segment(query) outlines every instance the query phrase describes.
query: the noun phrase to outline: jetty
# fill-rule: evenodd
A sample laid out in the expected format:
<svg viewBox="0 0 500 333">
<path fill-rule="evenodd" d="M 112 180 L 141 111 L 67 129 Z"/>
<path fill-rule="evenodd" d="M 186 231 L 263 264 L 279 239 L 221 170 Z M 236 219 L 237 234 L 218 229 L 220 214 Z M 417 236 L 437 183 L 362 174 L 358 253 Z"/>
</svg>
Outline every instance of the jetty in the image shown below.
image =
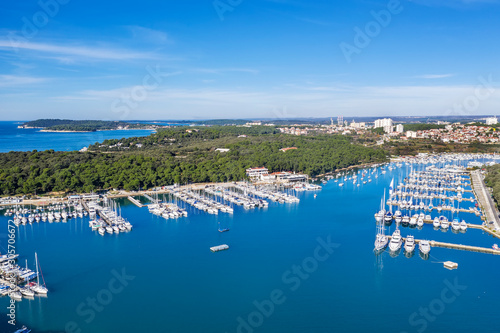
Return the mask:
<svg viewBox="0 0 500 333">
<path fill-rule="evenodd" d="M 140 208 L 144 207 L 144 206 L 140 201 L 136 199 L 131 196 L 128 196 L 127 199 L 135 205 Z"/>
<path fill-rule="evenodd" d="M 438 247 L 452 249 L 468 251 L 475 252 L 490 254 L 496 255 L 500 255 L 500 250 L 496 250 L 492 248 L 486 248 L 482 247 L 459 244 L 440 242 L 432 240 L 429 241 L 431 247 Z M 417 239 L 415 239 L 415 243 L 420 243 L 421 240 Z M 402 237 L 402 241 L 406 241 L 406 237 Z M 389 235 L 387 235 L 389 240 L 393 237 Z"/>
</svg>

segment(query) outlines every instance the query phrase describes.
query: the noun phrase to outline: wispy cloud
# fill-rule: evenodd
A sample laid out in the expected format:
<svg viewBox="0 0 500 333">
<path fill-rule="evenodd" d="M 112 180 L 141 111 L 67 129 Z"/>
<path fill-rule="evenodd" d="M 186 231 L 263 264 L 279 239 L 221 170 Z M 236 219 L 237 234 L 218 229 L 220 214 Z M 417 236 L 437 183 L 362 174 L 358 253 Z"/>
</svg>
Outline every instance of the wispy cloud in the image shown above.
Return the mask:
<svg viewBox="0 0 500 333">
<path fill-rule="evenodd" d="M 46 81 L 47 81 L 47 78 L 33 77 L 28 76 L 6 75 L 0 75 L 0 87 L 8 87 L 21 85 L 25 85 L 39 83 Z"/>
<path fill-rule="evenodd" d="M 422 75 L 414 76 L 414 78 L 425 79 L 438 79 L 447 78 L 455 76 L 455 74 L 451 73 L 447 73 L 449 74 L 426 74 Z"/>
<path fill-rule="evenodd" d="M 200 73 L 213 74 L 221 74 L 231 72 L 238 72 L 255 74 L 259 73 L 259 71 L 254 69 L 244 68 L 194 68 L 196 69 L 192 69 L 192 71 Z"/>
<path fill-rule="evenodd" d="M 173 41 L 169 37 L 165 32 L 144 27 L 140 26 L 127 26 L 126 28 L 132 33 L 132 37 L 141 41 L 146 42 L 160 44 L 168 43 Z"/>
<path fill-rule="evenodd" d="M 151 59 L 155 57 L 154 54 L 149 53 L 135 52 L 130 50 L 113 48 L 111 47 L 101 47 L 74 45 L 73 46 L 44 43 L 37 43 L 26 41 L 28 42 L 13 44 L 9 39 L 0 39 L 0 50 L 13 51 L 19 49 L 29 51 L 34 51 L 42 53 L 44 57 L 54 58 L 62 61 L 69 62 L 74 61 L 76 57 L 81 60 L 85 59 L 102 60 L 123 60 L 146 59 Z"/>
</svg>

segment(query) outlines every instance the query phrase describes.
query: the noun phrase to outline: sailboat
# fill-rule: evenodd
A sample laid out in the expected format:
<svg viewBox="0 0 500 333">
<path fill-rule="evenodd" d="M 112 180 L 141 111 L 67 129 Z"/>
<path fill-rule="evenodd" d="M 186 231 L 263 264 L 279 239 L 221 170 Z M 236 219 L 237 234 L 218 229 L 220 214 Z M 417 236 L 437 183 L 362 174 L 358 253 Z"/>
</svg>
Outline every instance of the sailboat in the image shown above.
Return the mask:
<svg viewBox="0 0 500 333">
<path fill-rule="evenodd" d="M 384 249 L 387 246 L 388 242 L 388 238 L 385 234 L 385 229 L 382 222 L 380 221 L 377 225 L 377 232 L 375 241 L 374 246 L 375 244 L 375 251 L 380 251 Z"/>
<path fill-rule="evenodd" d="M 33 282 L 29 284 L 29 287 L 34 291 L 37 293 L 42 294 L 46 294 L 48 293 L 48 289 L 45 286 L 45 282 L 42 286 L 40 283 L 39 278 L 39 267 L 37 258 L 37 254 L 35 251 L 36 268 L 37 278 L 37 282 L 35 283 Z"/>
</svg>

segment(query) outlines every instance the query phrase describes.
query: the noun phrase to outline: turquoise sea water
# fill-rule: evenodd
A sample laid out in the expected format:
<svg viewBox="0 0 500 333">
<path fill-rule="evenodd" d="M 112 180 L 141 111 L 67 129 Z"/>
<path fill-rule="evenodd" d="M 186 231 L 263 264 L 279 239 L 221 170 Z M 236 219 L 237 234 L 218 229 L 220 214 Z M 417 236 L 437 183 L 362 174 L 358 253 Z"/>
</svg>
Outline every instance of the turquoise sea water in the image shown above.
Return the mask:
<svg viewBox="0 0 500 333">
<path fill-rule="evenodd" d="M 39 332 L 96 332 L 418 332 L 500 332 L 498 323 L 500 292 L 498 285 L 500 256 L 437 248 L 433 248 L 429 260 L 423 260 L 417 252 L 409 259 L 401 252 L 395 259 L 386 252 L 377 257 L 373 252 L 375 225 L 373 214 L 379 207 L 380 199 L 392 178 L 399 179 L 409 170 L 404 167 L 387 173 L 367 184 L 355 187 L 349 182 L 342 188 L 332 181 L 328 182 L 314 199 L 312 192 L 298 194 L 301 200 L 298 204 L 270 204 L 266 210 L 245 210 L 237 206 L 233 215 L 221 213 L 217 216 L 199 212 L 188 206 L 189 217 L 170 220 L 156 217 L 124 200 L 119 200 L 123 214 L 135 227 L 130 233 L 101 236 L 88 227 L 88 218 L 71 220 L 66 223 L 41 223 L 19 227 L 16 242 L 21 264 L 26 260 L 33 268 L 34 252 L 38 252 L 44 278 L 50 291 L 47 298 L 24 299 L 16 304 L 17 321 Z M 489 247 L 499 241 L 477 229 L 458 234 L 433 230 L 432 225 L 425 225 L 422 230 L 402 228 L 402 235 L 412 234 L 419 238 Z M 0 300 L 0 332 L 12 331 L 5 315 L 10 300 L 3 296 Z M 209 247 L 225 243 L 231 247 L 226 251 L 211 254 Z M 471 223 L 482 223 L 476 215 L 460 213 L 459 217 Z M 460 266 L 452 271 L 443 268 L 442 261 L 456 261 Z M 115 278 L 118 271 L 131 277 L 120 285 Z M 222 234 L 217 232 L 218 222 L 232 230 Z M 1 216 L 0 230 L 7 230 L 7 218 Z M 336 243 L 327 253 L 322 242 Z M 98 298 L 96 309 L 88 304 Z M 5 249 L 5 232 L 0 240 Z M 461 203 L 461 207 L 468 207 L 472 203 Z"/>
<path fill-rule="evenodd" d="M 18 129 L 17 126 L 23 122 L 0 121 L 0 153 L 12 151 L 31 151 L 35 149 L 39 151 L 51 149 L 58 151 L 64 151 L 79 150 L 84 147 L 97 142 L 101 142 L 107 139 L 116 139 L 140 136 L 146 136 L 154 131 L 148 130 L 129 130 L 101 131 L 86 133 L 58 133 L 42 132 L 38 129 Z"/>
</svg>

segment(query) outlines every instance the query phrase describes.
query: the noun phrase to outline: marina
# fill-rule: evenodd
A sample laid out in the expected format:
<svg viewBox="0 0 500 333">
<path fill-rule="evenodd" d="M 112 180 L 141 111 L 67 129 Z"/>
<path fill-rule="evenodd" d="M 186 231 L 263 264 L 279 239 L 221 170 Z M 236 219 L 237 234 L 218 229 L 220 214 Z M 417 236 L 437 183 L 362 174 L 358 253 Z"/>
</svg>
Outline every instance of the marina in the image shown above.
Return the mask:
<svg viewBox="0 0 500 333">
<path fill-rule="evenodd" d="M 171 312 L 188 310 L 181 301 L 193 286 L 208 298 L 215 297 L 218 311 L 228 312 L 234 318 L 245 312 L 254 299 L 264 299 L 266 294 L 254 294 L 261 289 L 256 282 L 264 276 L 271 276 L 274 282 L 269 288 L 289 289 L 282 281 L 282 274 L 312 255 L 318 244 L 340 243 L 340 247 L 332 252 L 332 258 L 318 264 L 321 268 L 314 272 L 295 295 L 326 292 L 348 299 L 354 295 L 337 287 L 351 283 L 339 270 L 354 270 L 353 274 L 364 276 L 374 273 L 375 279 L 364 279 L 363 293 L 353 297 L 363 299 L 362 294 L 378 288 L 385 293 L 394 288 L 409 293 L 408 284 L 415 285 L 425 277 L 437 282 L 455 278 L 443 274 L 472 271 L 485 277 L 491 265 L 495 265 L 499 252 L 492 245 L 499 242 L 494 228 L 474 212 L 420 209 L 419 201 L 413 199 L 414 209 L 401 209 L 399 205 L 390 205 L 380 196 L 385 188 L 387 199 L 400 200 L 395 193 L 392 197 L 387 192 L 391 186 L 396 193 L 399 187 L 390 184 L 393 178 L 402 180 L 429 165 L 416 163 L 416 159 L 398 166 L 394 163 L 343 173 L 321 182 L 321 193 L 314 191 L 295 191 L 296 203 L 275 201 L 263 196 L 275 192 L 290 195 L 294 189 L 261 188 L 243 184 L 234 185 L 206 184 L 183 188 L 166 188 L 164 194 L 159 191 L 148 191 L 149 198 L 137 193 L 112 198 L 105 195 L 82 202 L 82 217 L 78 217 L 69 219 L 64 223 L 26 223 L 16 227 L 17 243 L 23 254 L 37 251 L 44 259 L 43 265 L 50 301 L 41 294 L 16 300 L 20 321 L 35 329 L 62 331 L 67 320 L 74 320 L 82 327 L 87 324 L 74 311 L 83 300 L 102 289 L 114 275 L 110 273 L 109 262 L 134 278 L 126 288 L 127 293 L 138 295 L 150 304 L 160 304 Z M 97 315 L 89 327 L 96 331 L 109 329 L 110 318 L 123 318 L 112 322 L 113 330 L 128 332 L 154 329 L 154 325 L 137 323 L 121 316 L 134 306 L 134 298 L 118 296 L 106 309 L 106 316 Z M 97 230 L 86 227 L 88 222 L 97 221 L 106 226 L 103 216 L 110 221 L 119 215 L 134 223 L 134 232 L 120 233 L 120 237 L 95 237 Z M 169 301 L 160 303 L 157 298 L 143 293 L 143 285 L 149 283 L 150 277 L 141 273 L 153 266 L 156 273 L 165 277 L 165 292 Z M 377 225 L 381 250 L 373 254 L 373 212 L 360 209 L 360 204 L 381 205 L 392 211 L 389 222 L 384 218 Z M 211 205 L 222 204 L 233 208 L 233 213 L 211 214 L 174 196 L 176 192 L 196 201 L 200 198 Z M 239 199 L 252 198 L 268 201 L 268 207 L 249 209 L 224 199 L 225 192 L 237 193 Z M 217 319 L 216 312 L 197 304 L 190 304 L 188 309 Z M 460 281 L 476 294 L 489 279 L 479 285 L 461 274 Z M 216 299 L 219 295 L 237 294 L 242 301 L 228 305 Z M 288 312 L 299 311 L 313 315 L 295 301 L 281 305 Z M 448 228 L 433 228 L 434 218 L 447 217 Z M 454 218 L 465 220 L 466 230 L 453 230 Z M 328 301 L 321 304 L 337 311 L 348 305 Z M 397 225 L 401 236 L 390 251 L 389 245 Z M 137 315 L 161 314 L 155 309 L 135 309 Z M 371 175 L 371 181 L 356 187 L 351 177 L 361 178 L 364 173 L 364 181 Z M 445 261 L 457 262 L 460 268 L 449 271 L 442 266 Z M 217 326 L 229 332 L 234 329 L 230 318 Z M 186 322 L 173 315 L 169 322 L 186 328 Z M 462 200 L 460 209 L 475 207 L 476 201 Z M 380 315 L 375 300 L 368 300 L 367 306 Z M 469 199 L 474 195 L 464 183 L 463 197 Z M 430 200 L 436 207 L 442 198 L 422 199 L 428 207 Z M 8 206 L 3 212 L 0 222 L 5 223 L 10 217 L 4 213 L 15 206 Z M 66 254 L 59 249 L 76 247 L 83 250 Z M 403 315 L 415 311 L 414 306 L 403 307 Z M 444 191 L 447 197 L 457 196 L 458 191 Z M 20 254 L 19 263 L 34 259 Z M 383 276 L 388 286 L 381 288 L 378 281 Z M 279 331 L 278 323 L 270 322 L 272 331 Z M 363 264 L 352 268 L 352 257 Z M 404 317 L 396 323 L 403 328 L 407 323 Z M 207 279 L 201 286 L 197 277 L 201 274 Z M 427 291 L 424 299 L 433 299 L 433 291 Z M 196 332 L 200 326 L 194 323 L 188 329 Z M 11 298 L 6 295 L 0 301 L 7 305 Z M 414 277 L 404 273 L 410 270 L 416 272 Z M 127 196 L 132 196 L 142 207 L 131 201 Z M 388 306 L 389 310 L 396 311 L 401 307 Z M 478 209 L 483 207 L 481 200 L 477 199 Z M 34 213 L 35 206 L 24 205 Z M 389 301 L 397 301 L 396 297 L 389 296 Z M 294 317 L 286 315 L 287 320 L 294 321 Z M 49 314 L 51 324 L 45 324 Z M 338 182 L 344 182 L 345 186 L 339 187 Z M 77 198 L 72 207 L 78 206 Z M 248 295 L 241 291 L 249 289 Z"/>
<path fill-rule="evenodd" d="M 389 188 L 389 199 L 385 201 L 385 190 L 380 209 L 375 215 L 377 230 L 375 242 L 375 251 L 380 252 L 389 244 L 391 256 L 396 257 L 403 241 L 407 247 L 407 239 L 401 236 L 399 226 L 422 230 L 425 224 L 432 224 L 434 230 L 445 232 L 451 230 L 452 234 L 465 233 L 469 228 L 479 230 L 496 238 L 500 238 L 500 229 L 496 225 L 499 214 L 487 193 L 478 171 L 468 172 L 465 167 L 460 167 L 456 165 L 443 165 L 439 168 L 435 165 L 425 166 L 425 170 L 416 171 L 412 168 L 402 183 L 395 186 L 392 178 Z M 427 241 L 430 247 L 437 247 L 499 255 L 500 253 L 495 246 L 488 248 L 432 240 Z M 465 219 L 460 220 L 457 216 L 461 213 L 471 213 L 485 220 L 484 214 L 487 221 L 480 224 L 467 223 Z M 459 203 L 476 202 L 475 196 L 477 192 L 481 194 L 478 198 L 482 210 L 478 210 L 478 204 L 465 208 L 459 208 Z M 385 226 L 391 226 L 394 222 L 397 228 L 391 236 L 385 234 Z M 412 236 L 408 236 L 410 243 L 421 243 Z M 473 193 L 472 197 L 464 197 L 464 193 Z M 434 216 L 430 215 L 436 211 L 442 215 Z M 393 215 L 392 210 L 394 206 L 398 209 Z M 452 216 L 444 216 L 444 212 L 449 212 Z M 489 225 L 488 221 L 494 223 L 494 229 Z M 476 185 L 471 188 L 471 182 Z M 447 195 L 450 191 L 454 195 Z M 386 204 L 389 208 L 385 208 Z"/>
</svg>

